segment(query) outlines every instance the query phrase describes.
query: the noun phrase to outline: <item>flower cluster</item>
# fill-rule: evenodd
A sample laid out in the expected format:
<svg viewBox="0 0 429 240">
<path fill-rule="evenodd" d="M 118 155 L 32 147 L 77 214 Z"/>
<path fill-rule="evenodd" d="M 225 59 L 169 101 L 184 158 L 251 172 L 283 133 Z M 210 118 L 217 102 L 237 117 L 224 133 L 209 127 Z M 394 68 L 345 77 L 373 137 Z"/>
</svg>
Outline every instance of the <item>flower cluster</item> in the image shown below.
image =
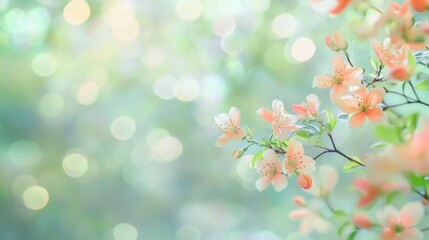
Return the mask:
<svg viewBox="0 0 429 240">
<path fill-rule="evenodd" d="M 330 1 L 329 14 L 337 16 L 348 9 L 362 12 L 364 17 L 370 12 L 375 13 L 370 26 L 366 23 L 368 19 L 357 20 L 350 29 L 371 48 L 369 61 L 372 66 L 372 70 L 353 64 L 349 50 L 354 47 L 340 30 L 324 38 L 326 46 L 334 52 L 332 59 L 332 70 L 327 74 L 314 77 L 312 84 L 314 88 L 330 88 L 330 100 L 337 110 L 323 109 L 317 95 L 309 93 L 304 102 L 289 105 L 294 112 L 288 112 L 280 99 L 273 100 L 272 109 L 260 108 L 256 111 L 260 118 L 271 125 L 269 137 L 255 138 L 253 130 L 247 127 L 245 132 L 240 125 L 240 112 L 234 106 L 228 114 L 220 114 L 214 119 L 224 134 L 218 138 L 216 145 L 223 145 L 230 140 L 242 140 L 246 146 L 234 152 L 233 157 L 242 157 L 252 146 L 257 148 L 252 155 L 251 166 L 260 174 L 255 184 L 257 190 L 262 191 L 272 185 L 276 191 L 282 191 L 287 187 L 289 179 L 296 175 L 297 185 L 315 199 L 308 201 L 301 195 L 293 199 L 298 208 L 290 213 L 290 219 L 300 220 L 300 231 L 304 233 L 316 232 L 323 233 L 336 229 L 340 238 L 353 239 L 363 231 L 371 232 L 381 239 L 421 239 L 429 227 L 420 228 L 419 224 L 424 214 L 424 206 L 429 205 L 429 122 L 418 112 L 407 114 L 395 109 L 412 104 L 421 106 L 426 112 L 429 105 L 421 93 L 429 90 L 428 59 L 429 21 L 416 21 L 416 14 L 429 11 L 429 2 L 425 0 L 407 0 L 402 3 L 392 2 L 385 6 L 376 6 L 367 1 Z M 357 156 L 344 152 L 336 142 L 333 133 L 340 120 L 347 120 L 349 128 L 362 128 L 368 118 L 380 141 L 373 144 L 370 152 Z M 333 197 L 334 189 L 340 177 L 336 169 L 326 164 L 316 164 L 316 160 L 327 154 L 336 155 L 346 160 L 342 171 L 349 173 L 360 170 L 354 177 L 349 198 L 354 204 L 354 208 L 346 210 L 336 208 Z M 313 157 L 305 155 L 304 146 L 319 149 L 320 153 Z M 325 1 L 313 0 L 313 8 L 319 8 Z M 403 102 L 388 103 L 399 100 Z"/>
</svg>

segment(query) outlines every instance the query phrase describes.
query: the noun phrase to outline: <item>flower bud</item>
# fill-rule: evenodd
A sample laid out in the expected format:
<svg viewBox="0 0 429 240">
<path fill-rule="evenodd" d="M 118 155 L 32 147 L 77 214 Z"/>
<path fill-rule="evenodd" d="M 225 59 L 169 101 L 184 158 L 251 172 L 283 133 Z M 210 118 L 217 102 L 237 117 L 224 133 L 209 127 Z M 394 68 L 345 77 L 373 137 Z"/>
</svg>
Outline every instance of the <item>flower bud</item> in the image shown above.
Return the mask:
<svg viewBox="0 0 429 240">
<path fill-rule="evenodd" d="M 312 180 L 311 176 L 304 174 L 300 174 L 297 179 L 297 182 L 299 186 L 305 190 L 307 190 L 311 188 L 312 184 Z"/>
<path fill-rule="evenodd" d="M 294 201 L 294 202 L 297 206 L 301 206 L 301 207 L 305 206 L 306 203 L 304 198 L 300 196 L 295 196 Z"/>
<path fill-rule="evenodd" d="M 427 206 L 429 205 L 429 201 L 428 200 L 423 198 L 421 201 L 422 205 Z"/>
<path fill-rule="evenodd" d="M 370 219 L 366 214 L 362 213 L 357 213 L 352 217 L 352 221 L 354 225 L 360 228 L 367 229 L 367 228 L 371 228 L 373 225 Z"/>
<path fill-rule="evenodd" d="M 333 37 L 332 37 L 328 35 L 325 36 L 325 43 L 327 46 L 329 48 L 334 51 L 336 51 L 347 50 L 348 46 L 348 44 L 346 40 L 342 34 L 338 31 L 337 31 L 333 33 Z"/>
<path fill-rule="evenodd" d="M 234 151 L 232 155 L 233 158 L 240 158 L 244 153 L 243 149 L 238 149 Z"/>
<path fill-rule="evenodd" d="M 416 11 L 419 12 L 423 12 L 427 10 L 429 10 L 429 1 L 425 0 L 411 0 L 411 4 Z"/>
<path fill-rule="evenodd" d="M 399 65 L 392 67 L 390 71 L 389 76 L 394 79 L 402 81 L 405 81 L 410 79 L 413 73 L 413 70 L 410 68 L 404 65 Z"/>
</svg>

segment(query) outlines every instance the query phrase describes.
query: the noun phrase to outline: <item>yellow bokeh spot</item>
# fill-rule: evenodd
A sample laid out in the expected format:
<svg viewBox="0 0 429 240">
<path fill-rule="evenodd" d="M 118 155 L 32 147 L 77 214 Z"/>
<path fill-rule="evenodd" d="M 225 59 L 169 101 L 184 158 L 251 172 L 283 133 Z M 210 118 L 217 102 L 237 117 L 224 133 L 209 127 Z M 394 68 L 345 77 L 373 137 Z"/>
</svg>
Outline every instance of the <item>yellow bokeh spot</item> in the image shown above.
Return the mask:
<svg viewBox="0 0 429 240">
<path fill-rule="evenodd" d="M 66 155 L 62 162 L 64 172 L 69 176 L 75 178 L 77 178 L 81 177 L 87 172 L 88 168 L 88 163 L 87 159 L 83 155 L 76 153 L 71 153 L 67 155 Z"/>
<path fill-rule="evenodd" d="M 299 62 L 303 62 L 307 61 L 312 58 L 315 53 L 316 49 L 316 47 L 314 43 L 311 39 L 305 37 L 301 37 L 296 40 L 292 45 L 291 50 L 291 55 L 293 59 Z"/>
<path fill-rule="evenodd" d="M 28 188 L 24 191 L 24 192 L 22 196 L 24 204 L 26 207 L 32 210 L 40 210 L 42 209 L 48 204 L 49 200 L 49 195 L 48 191 L 44 188 L 40 186 L 33 186 Z"/>
<path fill-rule="evenodd" d="M 91 12 L 90 8 L 87 2 L 83 0 L 71 0 L 65 7 L 63 12 L 64 18 L 69 24 L 74 25 L 80 25 L 87 21 L 87 20 L 90 16 Z"/>
</svg>

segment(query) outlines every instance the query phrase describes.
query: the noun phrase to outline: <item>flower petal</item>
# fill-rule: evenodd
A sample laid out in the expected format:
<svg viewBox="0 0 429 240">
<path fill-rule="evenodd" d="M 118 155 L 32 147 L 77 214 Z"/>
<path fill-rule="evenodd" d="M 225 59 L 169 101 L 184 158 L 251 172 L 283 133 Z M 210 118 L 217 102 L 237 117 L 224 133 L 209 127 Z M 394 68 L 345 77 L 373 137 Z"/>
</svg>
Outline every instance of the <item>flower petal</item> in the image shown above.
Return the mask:
<svg viewBox="0 0 429 240">
<path fill-rule="evenodd" d="M 219 147 L 223 146 L 224 145 L 230 141 L 232 137 L 232 135 L 230 134 L 224 134 L 218 137 L 216 142 L 215 145 Z"/>
<path fill-rule="evenodd" d="M 342 112 L 347 113 L 351 113 L 359 111 L 357 99 L 351 96 L 344 96 L 346 97 L 342 97 L 333 99 L 333 102 Z"/>
<path fill-rule="evenodd" d="M 259 108 L 256 112 L 263 120 L 269 123 L 272 123 L 274 119 L 274 117 L 273 112 L 267 109 L 263 108 Z"/>
<path fill-rule="evenodd" d="M 333 67 L 334 71 L 339 72 L 341 72 L 345 70 L 346 69 L 346 65 L 341 54 L 336 54 L 333 58 Z"/>
<path fill-rule="evenodd" d="M 270 185 L 271 179 L 267 177 L 260 177 L 255 183 L 255 188 L 256 186 L 257 190 L 262 192 L 263 191 Z"/>
<path fill-rule="evenodd" d="M 423 234 L 419 229 L 413 228 L 407 228 L 409 229 L 405 229 L 401 234 L 402 239 L 411 240 L 423 239 Z"/>
<path fill-rule="evenodd" d="M 385 227 L 390 227 L 390 225 L 395 218 L 399 215 L 399 212 L 393 207 L 389 205 L 387 206 L 386 206 L 380 211 L 376 214 L 378 218 L 381 225 Z"/>
<path fill-rule="evenodd" d="M 273 178 L 272 182 L 273 188 L 274 186 L 275 191 L 279 192 L 286 188 L 288 184 L 288 180 L 287 180 L 286 176 L 280 173 Z"/>
<path fill-rule="evenodd" d="M 401 209 L 400 214 L 400 220 L 404 227 L 412 227 L 414 226 L 420 221 L 423 216 L 424 210 L 421 204 L 417 202 L 412 202 L 407 204 Z"/>
<path fill-rule="evenodd" d="M 222 114 L 216 115 L 214 119 L 219 128 L 224 128 L 229 127 L 230 123 L 230 119 L 228 114 L 224 113 L 220 113 Z"/>
<path fill-rule="evenodd" d="M 330 78 L 327 76 L 316 76 L 313 78 L 313 82 L 312 87 L 323 88 L 327 88 L 331 86 Z"/>
<path fill-rule="evenodd" d="M 342 84 L 336 84 L 338 85 L 334 85 L 330 92 L 330 97 L 333 103 L 334 102 L 336 101 L 336 100 L 341 98 L 347 95 L 348 90 L 346 86 Z"/>
<path fill-rule="evenodd" d="M 358 128 L 363 126 L 365 122 L 366 118 L 366 114 L 363 112 L 358 112 L 360 113 L 356 113 L 350 118 L 349 122 L 349 126 L 352 128 Z"/>
<path fill-rule="evenodd" d="M 373 106 L 375 106 L 380 103 L 381 103 L 384 98 L 385 92 L 385 91 L 383 88 L 377 87 L 372 89 L 368 92 L 367 100 L 371 102 L 369 103 Z"/>
<path fill-rule="evenodd" d="M 290 140 L 287 149 L 287 160 L 291 161 L 298 162 L 298 160 L 301 160 L 304 154 L 304 151 L 303 146 L 301 143 L 294 140 Z"/>
<path fill-rule="evenodd" d="M 236 127 L 236 128 L 240 126 L 240 117 L 241 119 L 240 111 L 235 107 L 231 107 L 230 111 L 229 112 L 229 117 L 234 127 Z"/>
<path fill-rule="evenodd" d="M 374 109 L 367 110 L 366 114 L 367 114 L 368 119 L 372 121 L 373 122 L 377 122 L 384 117 L 384 111 L 383 113 L 382 109 L 378 108 L 372 108 Z"/>
</svg>

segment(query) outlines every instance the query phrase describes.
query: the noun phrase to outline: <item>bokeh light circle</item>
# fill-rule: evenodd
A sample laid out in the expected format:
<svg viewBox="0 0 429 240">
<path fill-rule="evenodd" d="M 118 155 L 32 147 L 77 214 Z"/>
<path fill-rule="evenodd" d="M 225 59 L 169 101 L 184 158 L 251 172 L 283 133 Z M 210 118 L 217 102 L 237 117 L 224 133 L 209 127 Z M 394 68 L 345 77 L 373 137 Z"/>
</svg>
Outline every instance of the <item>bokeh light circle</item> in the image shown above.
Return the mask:
<svg viewBox="0 0 429 240">
<path fill-rule="evenodd" d="M 33 210 L 40 210 L 42 209 L 48 204 L 49 200 L 49 195 L 48 191 L 44 188 L 40 186 L 31 186 L 25 190 L 22 196 L 23 201 L 25 206 L 30 209 Z"/>
<path fill-rule="evenodd" d="M 269 0 L 245 0 L 245 3 L 248 9 L 252 12 L 256 13 L 260 13 L 266 11 L 270 6 L 271 1 Z"/>
<path fill-rule="evenodd" d="M 62 163 L 63 169 L 65 173 L 69 176 L 73 178 L 77 178 L 81 177 L 87 172 L 88 168 L 88 162 L 86 157 L 78 153 L 70 153 L 65 156 Z"/>
<path fill-rule="evenodd" d="M 176 5 L 176 12 L 179 17 L 184 20 L 189 21 L 193 21 L 197 19 L 198 19 L 202 12 L 203 8 L 202 2 L 199 0 L 177 0 Z"/>
<path fill-rule="evenodd" d="M 271 27 L 273 32 L 277 37 L 284 38 L 290 37 L 295 31 L 297 26 L 297 22 L 295 17 L 292 15 L 287 13 L 283 13 L 275 17 L 273 21 L 272 22 Z"/>
<path fill-rule="evenodd" d="M 309 38 L 305 37 L 300 37 L 302 38 L 299 38 L 292 44 L 291 49 L 291 54 L 292 58 L 299 62 L 303 62 L 307 61 L 312 58 L 315 53 L 316 49 L 316 47 L 313 41 Z"/>
<path fill-rule="evenodd" d="M 115 240 L 136 240 L 138 237 L 138 232 L 136 228 L 132 225 L 128 223 L 120 223 L 113 228 L 113 235 Z"/>
<path fill-rule="evenodd" d="M 48 77 L 52 75 L 56 70 L 58 66 L 57 60 L 56 59 L 52 54 L 48 53 L 42 53 L 33 58 L 31 65 L 33 72 L 37 75 L 41 77 Z"/>
<path fill-rule="evenodd" d="M 64 8 L 63 13 L 64 18 L 69 24 L 74 25 L 80 25 L 86 22 L 89 17 L 90 17 L 91 11 L 90 7 L 86 1 L 82 0 L 70 0 Z"/>
<path fill-rule="evenodd" d="M 155 81 L 153 85 L 153 92 L 160 98 L 165 100 L 169 100 L 174 98 L 175 97 L 176 79 L 170 76 L 162 76 Z"/>
<path fill-rule="evenodd" d="M 175 160 L 180 156 L 183 150 L 183 148 L 182 144 L 180 140 L 172 136 L 167 136 L 162 138 L 153 145 L 152 144 L 152 149 L 156 159 L 161 162 L 167 162 Z"/>
<path fill-rule="evenodd" d="M 184 78 L 177 82 L 175 89 L 175 95 L 178 100 L 185 102 L 189 102 L 194 100 L 199 96 L 201 89 L 199 82 L 193 78 Z"/>
<path fill-rule="evenodd" d="M 111 123 L 110 129 L 112 134 L 116 139 L 124 141 L 129 139 L 135 134 L 136 128 L 136 124 L 134 120 L 131 117 L 127 116 L 121 116 L 117 118 Z"/>
<path fill-rule="evenodd" d="M 79 85 L 78 89 L 76 93 L 76 99 L 78 103 L 85 105 L 90 105 L 94 103 L 97 99 L 99 90 L 98 91 L 98 86 L 95 82 L 91 81 L 85 81 Z"/>
</svg>

